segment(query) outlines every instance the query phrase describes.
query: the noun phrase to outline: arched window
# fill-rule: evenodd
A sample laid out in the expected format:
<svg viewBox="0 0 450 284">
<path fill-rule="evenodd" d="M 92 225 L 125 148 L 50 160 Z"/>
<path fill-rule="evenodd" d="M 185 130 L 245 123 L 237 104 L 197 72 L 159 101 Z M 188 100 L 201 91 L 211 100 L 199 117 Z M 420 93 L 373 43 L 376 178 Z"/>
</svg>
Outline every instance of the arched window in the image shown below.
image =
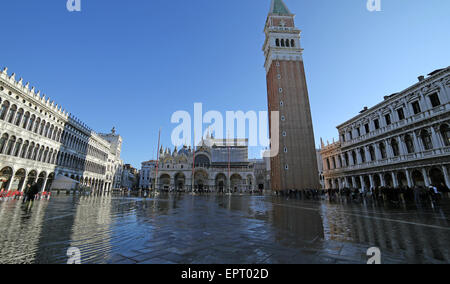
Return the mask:
<svg viewBox="0 0 450 284">
<path fill-rule="evenodd" d="M 291 41 L 291 47 L 295 47 L 295 41 L 293 38 Z"/>
<path fill-rule="evenodd" d="M 45 131 L 44 129 L 43 135 L 46 137 L 48 137 L 48 132 L 50 127 L 50 123 L 47 123 L 45 126 Z"/>
<path fill-rule="evenodd" d="M 30 147 L 29 145 L 27 156 L 26 158 L 31 160 L 32 158 L 35 147 L 35 146 L 34 142 L 31 142 Z"/>
<path fill-rule="evenodd" d="M 408 135 L 405 135 L 405 141 L 406 147 L 408 154 L 414 153 L 415 151 L 413 141 L 410 135 L 406 134 Z"/>
<path fill-rule="evenodd" d="M 11 136 L 11 138 L 9 139 L 7 147 L 5 153 L 7 155 L 11 155 L 16 141 L 16 137 L 15 136 Z"/>
<path fill-rule="evenodd" d="M 444 142 L 445 147 L 446 146 L 450 146 L 450 128 L 447 124 L 443 124 L 440 128 L 440 132 Z"/>
<path fill-rule="evenodd" d="M 43 134 L 45 127 L 46 123 L 44 119 L 41 124 L 40 131 L 39 130 L 39 135 L 43 135 Z"/>
<path fill-rule="evenodd" d="M 346 166 L 349 166 L 349 157 L 347 151 L 344 155 L 345 162 Z"/>
<path fill-rule="evenodd" d="M 331 169 L 330 164 L 329 158 L 327 158 L 326 161 L 327 165 L 327 169 L 330 170 Z"/>
<path fill-rule="evenodd" d="M 422 130 L 421 134 L 420 136 L 424 146 L 425 150 L 429 150 L 433 148 L 432 139 L 431 141 L 431 136 L 427 130 Z"/>
<path fill-rule="evenodd" d="M 38 131 L 41 121 L 39 117 L 36 119 L 36 121 L 33 132 L 36 133 L 38 133 Z"/>
<path fill-rule="evenodd" d="M 286 47 L 289 47 L 289 40 L 287 38 L 285 42 L 286 43 Z"/>
<path fill-rule="evenodd" d="M 280 41 L 281 40 L 277 39 L 276 39 L 275 43 L 276 41 L 276 46 L 279 47 L 280 45 Z"/>
<path fill-rule="evenodd" d="M 28 127 L 28 131 L 32 131 L 33 129 L 35 119 L 35 115 L 33 115 L 35 114 L 31 115 L 30 120 Z"/>
<path fill-rule="evenodd" d="M 13 156 L 18 157 L 19 155 L 20 148 L 23 142 L 23 140 L 22 139 L 18 139 L 14 148 L 14 151 Z"/>
<path fill-rule="evenodd" d="M 46 163 L 47 161 L 48 154 L 49 150 L 49 148 L 47 147 L 44 152 L 42 160 L 42 162 Z"/>
<path fill-rule="evenodd" d="M 335 157 L 332 157 L 332 161 L 333 167 L 334 169 L 338 168 L 336 166 L 336 162 Z"/>
<path fill-rule="evenodd" d="M 23 109 L 19 109 L 19 111 L 17 111 L 16 117 L 14 123 L 16 126 L 20 126 L 20 122 L 21 122 L 24 110 Z"/>
<path fill-rule="evenodd" d="M 27 148 L 28 150 L 29 141 L 25 141 L 24 146 L 23 144 L 22 150 L 20 156 L 22 158 L 26 158 Z"/>
<path fill-rule="evenodd" d="M 0 140 L 0 154 L 4 152 L 5 147 L 9 137 L 9 135 L 5 133 L 6 134 L 3 134 L 1 139 Z"/>
<path fill-rule="evenodd" d="M 24 118 L 22 124 L 22 128 L 26 129 L 30 116 L 30 113 L 28 112 L 26 112 L 24 116 Z"/>
<path fill-rule="evenodd" d="M 13 123 L 13 120 L 15 116 L 16 110 L 17 112 L 17 107 L 16 105 L 12 105 L 9 111 L 8 118 L 8 120 L 6 120 L 10 123 Z"/>
<path fill-rule="evenodd" d="M 38 143 L 34 148 L 33 153 L 32 160 L 36 160 L 36 158 L 37 158 L 40 147 L 40 146 Z"/>
<path fill-rule="evenodd" d="M 0 119 L 3 120 L 4 120 L 8 111 L 9 107 L 9 103 L 8 101 L 4 101 L 0 109 Z"/>
<path fill-rule="evenodd" d="M 37 161 L 42 161 L 43 154 L 44 150 L 44 146 L 43 145 L 39 151 L 37 159 Z"/>
<path fill-rule="evenodd" d="M 399 147 L 398 143 L 396 139 L 392 139 L 391 141 L 391 145 L 394 157 L 396 157 L 400 155 L 399 151 Z"/>
<path fill-rule="evenodd" d="M 386 148 L 384 142 L 382 142 L 379 144 L 379 148 L 380 150 L 381 156 L 383 159 L 387 158 Z"/>
<path fill-rule="evenodd" d="M 284 39 L 281 39 L 281 47 L 285 47 L 285 44 Z"/>
</svg>

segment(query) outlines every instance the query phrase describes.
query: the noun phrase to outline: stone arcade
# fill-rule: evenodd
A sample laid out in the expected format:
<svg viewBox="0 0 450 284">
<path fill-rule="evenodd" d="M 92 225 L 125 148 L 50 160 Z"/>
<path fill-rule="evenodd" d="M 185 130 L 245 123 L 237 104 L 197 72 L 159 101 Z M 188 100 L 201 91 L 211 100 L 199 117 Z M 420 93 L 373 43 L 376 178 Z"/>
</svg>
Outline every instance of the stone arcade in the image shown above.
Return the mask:
<svg viewBox="0 0 450 284">
<path fill-rule="evenodd" d="M 30 89 L 29 83 L 23 84 L 23 79 L 16 80 L 15 74 L 8 75 L 6 67 L 0 73 L 0 189 L 16 191 L 22 191 L 27 183 L 38 182 L 42 190 L 51 190 L 52 182 L 60 175 L 73 180 L 76 183 L 97 190 L 109 191 L 118 185 L 116 177 L 120 175 L 123 162 L 119 159 L 122 139 L 114 130 L 109 134 L 98 134 L 72 115 L 67 112 L 33 87 Z"/>
<path fill-rule="evenodd" d="M 384 101 L 371 108 L 364 108 L 359 115 L 345 122 L 337 127 L 340 135 L 339 141 L 326 145 L 322 143 L 321 153 L 323 160 L 325 184 L 325 188 L 355 188 L 368 189 L 382 186 L 397 187 L 429 186 L 431 184 L 450 187 L 449 171 L 450 167 L 450 67 L 433 71 L 427 78 L 420 76 L 417 83 L 400 92 L 385 97 Z"/>
</svg>

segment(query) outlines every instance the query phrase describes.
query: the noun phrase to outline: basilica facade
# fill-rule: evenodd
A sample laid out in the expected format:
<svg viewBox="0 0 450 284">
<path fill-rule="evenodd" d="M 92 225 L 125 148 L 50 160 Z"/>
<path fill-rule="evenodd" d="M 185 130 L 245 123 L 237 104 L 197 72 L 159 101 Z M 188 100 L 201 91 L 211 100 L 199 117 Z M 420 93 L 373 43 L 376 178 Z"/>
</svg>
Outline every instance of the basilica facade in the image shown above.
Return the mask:
<svg viewBox="0 0 450 284">
<path fill-rule="evenodd" d="M 408 187 L 433 185 L 439 187 L 450 187 L 450 67 L 432 71 L 427 77 L 421 75 L 417 83 L 400 92 L 384 97 L 383 101 L 371 108 L 365 108 L 356 116 L 338 126 L 340 140 L 326 146 L 323 142 L 321 152 L 323 162 L 323 172 L 326 188 L 357 188 L 366 189 L 380 187 Z"/>
<path fill-rule="evenodd" d="M 226 192 L 230 191 L 239 192 L 246 192 L 266 189 L 267 184 L 266 180 L 267 176 L 267 172 L 255 171 L 255 163 L 248 160 L 248 139 L 225 140 L 221 139 L 215 139 L 210 137 L 202 141 L 200 145 L 194 149 L 190 147 L 184 146 L 180 149 L 175 148 L 173 151 L 161 148 L 158 162 L 154 160 L 143 162 L 140 177 L 140 187 L 146 189 L 155 189 L 155 183 L 157 190 L 174 191 L 195 191 Z"/>
<path fill-rule="evenodd" d="M 122 139 L 114 130 L 107 134 L 99 134 L 95 132 L 75 117 L 33 87 L 28 83 L 24 84 L 22 77 L 16 81 L 16 74 L 9 74 L 6 67 L 0 73 L 0 190 L 22 191 L 27 184 L 37 182 L 42 190 L 52 190 L 54 181 L 59 179 L 69 182 L 73 181 L 75 185 L 88 187 L 94 190 L 109 190 L 117 186 L 116 179 L 123 164 L 120 158 L 120 152 Z"/>
</svg>

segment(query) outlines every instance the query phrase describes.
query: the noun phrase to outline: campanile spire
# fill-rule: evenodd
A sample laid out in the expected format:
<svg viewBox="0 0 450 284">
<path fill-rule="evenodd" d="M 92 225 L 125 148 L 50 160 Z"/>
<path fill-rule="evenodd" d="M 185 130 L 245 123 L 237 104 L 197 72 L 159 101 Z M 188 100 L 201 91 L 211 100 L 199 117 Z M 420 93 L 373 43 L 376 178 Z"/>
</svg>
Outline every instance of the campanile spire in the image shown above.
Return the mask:
<svg viewBox="0 0 450 284">
<path fill-rule="evenodd" d="M 272 0 L 264 31 L 266 36 L 263 48 L 265 59 L 265 64 L 268 95 L 268 106 L 269 112 L 278 111 L 280 116 L 279 139 L 280 151 L 278 155 L 271 158 L 271 180 L 272 190 L 319 189 L 319 178 L 313 129 L 309 99 L 305 75 L 300 37 L 301 32 L 295 25 L 294 16 L 282 0 Z M 271 114 L 270 120 L 274 119 Z"/>
<path fill-rule="evenodd" d="M 291 14 L 288 8 L 282 0 L 271 0 L 271 3 L 270 14 L 287 15 L 291 15 Z"/>
</svg>

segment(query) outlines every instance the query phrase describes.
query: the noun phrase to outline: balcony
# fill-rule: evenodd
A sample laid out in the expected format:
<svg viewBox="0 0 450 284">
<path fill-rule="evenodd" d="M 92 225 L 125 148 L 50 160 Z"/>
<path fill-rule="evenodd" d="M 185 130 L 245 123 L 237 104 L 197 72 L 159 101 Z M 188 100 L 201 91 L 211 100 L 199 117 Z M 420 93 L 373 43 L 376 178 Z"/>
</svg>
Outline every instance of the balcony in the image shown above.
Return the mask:
<svg viewBox="0 0 450 284">
<path fill-rule="evenodd" d="M 422 152 L 407 154 L 395 157 L 389 157 L 384 159 L 373 161 L 366 162 L 361 164 L 340 168 L 328 170 L 324 170 L 324 174 L 329 175 L 334 175 L 347 172 L 368 169 L 372 168 L 385 166 L 407 162 L 438 157 L 448 155 L 450 154 L 450 146 L 428 150 Z"/>
<path fill-rule="evenodd" d="M 386 126 L 380 127 L 379 129 L 372 131 L 368 133 L 352 139 L 352 140 L 342 143 L 342 148 L 346 148 L 351 146 L 365 141 L 371 139 L 376 138 L 376 137 L 399 129 L 407 125 L 413 124 L 437 115 L 450 111 L 450 103 L 445 104 L 436 107 L 406 118 L 404 120 L 398 121 Z"/>
</svg>

